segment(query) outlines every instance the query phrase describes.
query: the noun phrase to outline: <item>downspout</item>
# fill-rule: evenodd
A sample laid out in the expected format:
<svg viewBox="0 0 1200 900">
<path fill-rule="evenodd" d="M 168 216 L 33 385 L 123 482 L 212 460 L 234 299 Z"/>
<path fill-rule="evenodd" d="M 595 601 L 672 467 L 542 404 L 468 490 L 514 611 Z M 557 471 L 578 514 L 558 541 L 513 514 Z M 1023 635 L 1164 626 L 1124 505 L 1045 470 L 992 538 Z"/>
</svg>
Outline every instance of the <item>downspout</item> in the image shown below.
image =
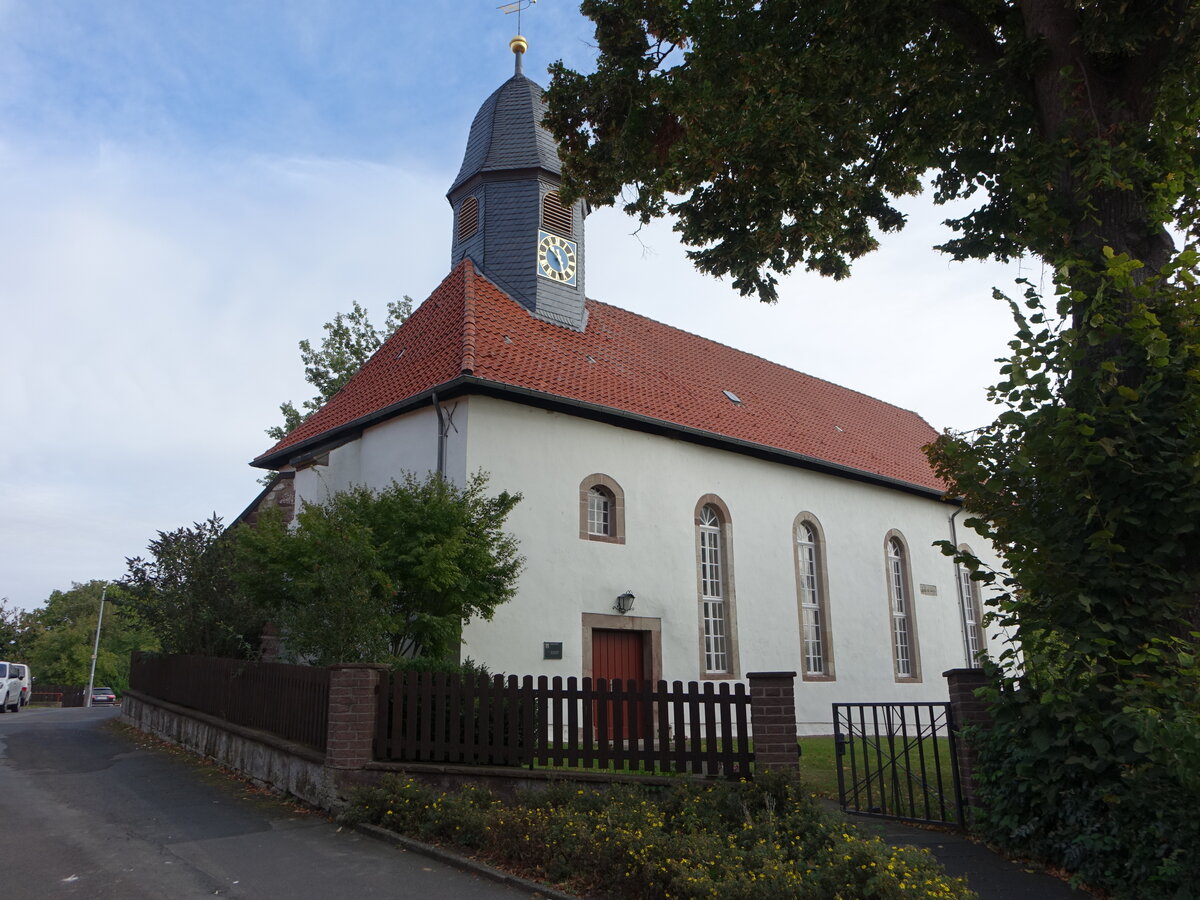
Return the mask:
<svg viewBox="0 0 1200 900">
<path fill-rule="evenodd" d="M 958 545 L 956 535 L 955 518 L 963 511 L 965 507 L 961 506 L 953 512 L 949 519 L 951 542 L 957 552 Z M 957 561 L 954 565 L 958 566 Z"/>
<path fill-rule="evenodd" d="M 445 460 L 450 422 L 441 405 L 436 391 L 431 391 L 431 400 L 437 416 L 438 422 L 437 457 L 437 474 L 440 480 L 445 480 Z M 456 664 L 461 664 L 462 660 L 463 629 L 461 619 L 457 627 L 458 639 L 455 643 L 455 649 L 450 658 Z M 518 66 L 520 65 L 520 54 L 517 54 Z"/>
<path fill-rule="evenodd" d="M 444 479 L 445 475 L 445 458 L 448 430 L 444 413 L 435 390 L 431 395 L 433 405 L 437 416 L 438 422 L 437 456 L 436 469 L 438 476 Z"/>
<path fill-rule="evenodd" d="M 954 594 L 957 600 L 960 629 L 962 634 L 964 658 L 970 662 L 971 655 L 969 639 L 966 632 L 966 623 L 964 616 L 961 575 L 961 564 L 955 558 L 954 567 Z M 949 528 L 952 545 L 957 555 L 958 547 L 956 532 L 955 519 L 966 507 L 960 506 L 949 518 Z"/>
</svg>

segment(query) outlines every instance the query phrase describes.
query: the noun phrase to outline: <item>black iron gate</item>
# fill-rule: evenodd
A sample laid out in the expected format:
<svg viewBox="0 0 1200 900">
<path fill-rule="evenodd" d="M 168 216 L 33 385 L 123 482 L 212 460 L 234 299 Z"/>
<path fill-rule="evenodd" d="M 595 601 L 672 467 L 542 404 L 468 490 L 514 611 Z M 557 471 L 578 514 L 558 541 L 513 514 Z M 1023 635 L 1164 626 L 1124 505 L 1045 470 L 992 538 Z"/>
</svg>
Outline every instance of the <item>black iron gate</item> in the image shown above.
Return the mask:
<svg viewBox="0 0 1200 900">
<path fill-rule="evenodd" d="M 964 826 L 964 813 L 951 712 L 948 703 L 867 703 L 859 704 L 833 704 L 840 807 L 846 812 L 911 821 Z"/>
</svg>

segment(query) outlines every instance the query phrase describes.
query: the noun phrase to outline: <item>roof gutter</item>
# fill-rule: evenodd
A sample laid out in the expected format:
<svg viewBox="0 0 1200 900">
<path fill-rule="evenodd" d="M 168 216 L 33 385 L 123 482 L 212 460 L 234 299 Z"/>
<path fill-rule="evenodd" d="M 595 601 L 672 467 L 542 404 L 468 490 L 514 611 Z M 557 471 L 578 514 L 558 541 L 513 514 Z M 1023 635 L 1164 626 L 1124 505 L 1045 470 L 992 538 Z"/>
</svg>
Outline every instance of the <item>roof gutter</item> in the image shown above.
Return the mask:
<svg viewBox="0 0 1200 900">
<path fill-rule="evenodd" d="M 890 488 L 924 497 L 961 505 L 961 499 L 947 497 L 943 491 L 813 457 L 609 407 L 488 380 L 472 375 L 461 375 L 449 381 L 342 426 L 334 432 L 314 437 L 252 461 L 251 465 L 263 468 L 273 468 L 316 455 L 355 439 L 367 428 L 404 413 L 430 405 L 437 407 L 441 401 L 466 394 L 477 394 L 516 401 L 529 406 L 566 413 L 640 431 L 686 440 L 690 442 Z"/>
</svg>

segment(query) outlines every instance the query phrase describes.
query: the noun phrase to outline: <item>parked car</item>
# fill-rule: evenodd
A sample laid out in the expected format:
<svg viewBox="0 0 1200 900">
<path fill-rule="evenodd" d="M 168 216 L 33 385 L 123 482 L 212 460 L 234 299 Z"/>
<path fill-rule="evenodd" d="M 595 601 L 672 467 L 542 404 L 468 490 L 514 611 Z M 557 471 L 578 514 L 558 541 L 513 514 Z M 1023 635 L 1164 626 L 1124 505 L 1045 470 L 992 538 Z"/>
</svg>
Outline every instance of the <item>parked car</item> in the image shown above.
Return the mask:
<svg viewBox="0 0 1200 900">
<path fill-rule="evenodd" d="M 32 676 L 28 665 L 22 664 L 9 664 L 14 675 L 21 680 L 20 706 L 23 707 L 27 705 L 30 699 L 31 695 Z"/>
<path fill-rule="evenodd" d="M 91 694 L 91 706 L 117 705 L 119 701 L 113 689 L 106 687 L 93 687 Z"/>
<path fill-rule="evenodd" d="M 7 712 L 18 712 L 21 707 L 21 693 L 22 681 L 12 670 L 14 665 L 0 660 L 0 713 Z"/>
</svg>

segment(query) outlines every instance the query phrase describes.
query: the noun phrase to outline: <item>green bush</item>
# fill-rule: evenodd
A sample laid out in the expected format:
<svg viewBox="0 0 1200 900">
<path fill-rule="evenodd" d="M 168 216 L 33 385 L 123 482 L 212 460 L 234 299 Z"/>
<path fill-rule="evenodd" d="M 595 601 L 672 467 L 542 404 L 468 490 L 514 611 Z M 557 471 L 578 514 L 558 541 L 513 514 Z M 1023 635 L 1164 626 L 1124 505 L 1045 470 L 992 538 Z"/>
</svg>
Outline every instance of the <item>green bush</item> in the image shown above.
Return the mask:
<svg viewBox="0 0 1200 900">
<path fill-rule="evenodd" d="M 401 658 L 394 661 L 391 667 L 394 672 L 405 672 L 442 673 L 447 675 L 456 674 L 467 676 L 478 676 L 491 677 L 491 673 L 486 665 L 479 663 L 468 657 L 461 661 L 440 657 L 417 656 Z"/>
<path fill-rule="evenodd" d="M 890 900 L 909 897 L 959 900 L 974 897 L 961 879 L 950 879 L 926 851 L 894 848 L 859 835 L 856 829 L 827 814 L 795 779 L 769 774 L 752 783 L 699 783 L 681 780 L 664 789 L 617 785 L 600 792 L 563 781 L 506 805 L 478 787 L 443 795 L 408 779 L 390 777 L 379 787 L 359 792 L 344 820 L 371 822 L 411 836 L 477 850 L 492 861 L 577 891 L 621 900 L 715 898 L 719 900 L 832 900 Z"/>
<path fill-rule="evenodd" d="M 976 778 L 980 800 L 977 824 L 983 835 L 1012 853 L 1036 858 L 1074 873 L 1079 881 L 1108 893 L 1116 900 L 1172 900 L 1196 896 L 1200 857 L 1200 726 L 1195 695 L 1181 702 L 1155 704 L 1153 695 L 1174 694 L 1179 688 L 1164 683 L 1122 692 L 1123 704 L 1084 679 L 1070 684 L 1060 677 L 1053 692 L 1027 684 L 1020 690 L 1008 688 L 992 693 L 993 728 L 970 735 L 980 754 Z M 1065 703 L 1059 693 L 1070 694 L 1071 704 Z"/>
<path fill-rule="evenodd" d="M 941 546 L 990 590 L 991 620 L 1014 638 L 986 664 L 995 680 L 988 700 L 995 726 L 978 736 L 982 834 L 1005 849 L 1062 867 L 1087 884 L 1117 899 L 1170 900 L 1200 896 L 1200 824 L 1200 670 L 1196 659 L 1200 558 L 1200 290 L 1198 247 L 1191 245 L 1152 268 L 1106 246 L 1100 259 L 1060 259 L 1054 276 L 1055 302 L 1026 282 L 1024 301 L 1009 301 L 1019 328 L 991 397 L 1006 408 L 993 424 L 968 435 L 942 437 L 931 450 L 935 468 L 970 512 L 963 525 L 991 540 L 1004 559 L 1004 571 L 993 571 L 946 542 Z"/>
</svg>

